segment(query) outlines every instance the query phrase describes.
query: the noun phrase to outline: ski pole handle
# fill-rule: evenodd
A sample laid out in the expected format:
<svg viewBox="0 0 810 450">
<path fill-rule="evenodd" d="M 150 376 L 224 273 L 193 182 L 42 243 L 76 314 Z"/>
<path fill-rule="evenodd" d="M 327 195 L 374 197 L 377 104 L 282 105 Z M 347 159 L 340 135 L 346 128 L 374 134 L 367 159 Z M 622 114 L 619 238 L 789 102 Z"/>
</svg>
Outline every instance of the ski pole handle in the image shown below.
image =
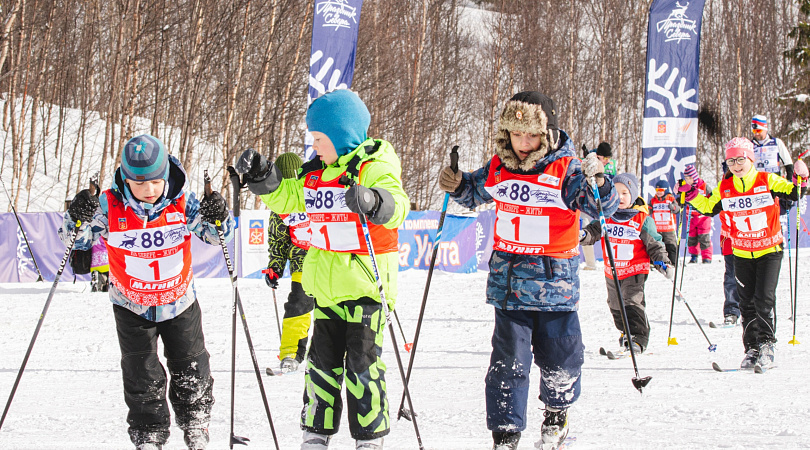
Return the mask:
<svg viewBox="0 0 810 450">
<path fill-rule="evenodd" d="M 454 145 L 451 151 L 450 158 L 450 164 L 451 170 L 455 173 L 459 172 L 458 171 L 458 157 L 459 159 L 458 151 L 459 145 Z"/>
<path fill-rule="evenodd" d="M 228 166 L 227 169 L 229 173 L 229 177 L 232 185 L 232 190 L 233 204 L 232 206 L 234 217 L 237 218 L 240 216 L 240 210 L 239 193 L 242 187 L 242 184 L 239 175 L 233 166 Z"/>
</svg>

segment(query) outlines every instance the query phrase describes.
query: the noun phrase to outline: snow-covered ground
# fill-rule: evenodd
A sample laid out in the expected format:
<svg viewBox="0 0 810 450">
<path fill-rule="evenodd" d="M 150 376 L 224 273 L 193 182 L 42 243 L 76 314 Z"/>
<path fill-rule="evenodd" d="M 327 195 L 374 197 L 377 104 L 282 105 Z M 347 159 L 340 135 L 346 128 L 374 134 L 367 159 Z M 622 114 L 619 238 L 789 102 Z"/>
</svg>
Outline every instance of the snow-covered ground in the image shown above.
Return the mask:
<svg viewBox="0 0 810 450">
<path fill-rule="evenodd" d="M 778 292 L 777 368 L 761 376 L 750 373 L 717 373 L 710 368 L 713 360 L 726 367 L 737 367 L 742 357 L 741 328 L 710 330 L 707 322 L 722 320 L 722 261 L 686 267 L 683 292 L 717 350 L 713 353 L 683 304 L 676 303 L 673 332 L 680 345 L 666 346 L 672 284 L 656 273 L 647 282 L 648 313 L 652 328 L 650 349 L 638 360 L 641 376 L 653 376 L 642 396 L 632 387 L 633 367 L 629 358 L 611 362 L 597 353 L 600 346 L 616 348 L 619 334 L 613 327 L 605 302 L 605 279 L 601 272 L 583 272 L 580 315 L 586 348 L 582 396 L 570 411 L 571 434 L 578 437 L 573 449 L 809 448 L 810 444 L 810 395 L 806 376 L 810 368 L 810 306 L 804 280 L 800 291 L 797 336 L 802 345 L 788 345 L 793 335 L 788 292 L 788 269 L 784 266 Z M 71 284 L 70 280 L 60 283 L 0 436 L 1 449 L 132 449 L 127 436 L 118 349 L 111 306 L 104 293 L 90 293 L 88 283 Z M 492 308 L 484 303 L 485 273 L 459 275 L 435 272 L 412 377 L 411 390 L 425 447 L 429 449 L 489 449 L 492 441 L 485 425 L 484 378 L 488 364 L 493 317 Z M 197 279 L 197 290 L 203 310 L 204 329 L 214 371 L 216 400 L 211 426 L 211 449 L 227 449 L 229 433 L 231 315 L 231 289 L 227 279 Z M 0 400 L 5 404 L 49 290 L 50 283 L 0 284 Z M 238 333 L 235 433 L 252 439 L 248 448 L 274 449 L 270 430 L 240 323 Z M 240 280 L 240 290 L 261 370 L 277 363 L 278 338 L 271 291 L 259 280 Z M 297 374 L 275 378 L 263 377 L 281 449 L 298 449 L 301 433 L 297 424 L 302 403 L 303 375 Z M 407 335 L 413 336 L 427 272 L 411 270 L 401 273 L 398 314 Z M 529 424 L 520 447 L 528 450 L 539 437 L 542 415 L 536 367 L 532 373 Z M 402 385 L 389 339 L 384 354 L 392 416 L 396 416 Z M 395 421 L 384 445 L 388 449 L 418 449 L 411 422 Z M 336 450 L 354 448 L 345 424 L 333 442 Z M 167 450 L 184 449 L 181 431 L 174 426 Z M 810 277 L 810 257 L 801 257 L 799 280 Z M 280 303 L 286 298 L 290 279 L 284 279 L 277 295 Z"/>
</svg>

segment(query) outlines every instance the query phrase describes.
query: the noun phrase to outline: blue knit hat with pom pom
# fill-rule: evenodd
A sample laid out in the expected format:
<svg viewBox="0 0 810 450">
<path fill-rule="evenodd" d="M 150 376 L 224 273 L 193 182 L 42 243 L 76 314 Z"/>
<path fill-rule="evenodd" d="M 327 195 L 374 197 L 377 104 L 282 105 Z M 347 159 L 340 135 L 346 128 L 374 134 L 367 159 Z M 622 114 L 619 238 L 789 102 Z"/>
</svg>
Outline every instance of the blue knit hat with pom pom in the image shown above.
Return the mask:
<svg viewBox="0 0 810 450">
<path fill-rule="evenodd" d="M 134 181 L 147 181 L 160 179 L 167 180 L 169 172 L 169 164 L 168 155 L 163 143 L 157 138 L 147 134 L 134 137 L 126 143 L 122 156 L 121 170 L 124 178 Z"/>
</svg>

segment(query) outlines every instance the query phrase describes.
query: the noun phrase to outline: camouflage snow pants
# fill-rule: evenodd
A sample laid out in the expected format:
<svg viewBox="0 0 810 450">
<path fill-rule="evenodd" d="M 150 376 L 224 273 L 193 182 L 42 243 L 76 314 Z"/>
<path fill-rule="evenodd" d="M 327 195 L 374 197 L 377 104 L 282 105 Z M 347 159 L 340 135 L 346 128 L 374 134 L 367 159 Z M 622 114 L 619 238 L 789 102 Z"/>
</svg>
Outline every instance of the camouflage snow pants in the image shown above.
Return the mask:
<svg viewBox="0 0 810 450">
<path fill-rule="evenodd" d="M 389 410 L 384 376 L 386 367 L 381 358 L 385 320 L 381 304 L 370 298 L 364 297 L 357 300 L 346 301 L 334 306 L 322 308 L 316 305 L 314 312 L 315 318 L 305 380 L 304 406 L 301 416 L 301 429 L 324 435 L 332 435 L 338 432 L 343 405 L 340 391 L 345 377 L 346 382 L 346 403 L 351 436 L 358 440 L 369 440 L 388 435 L 390 427 Z"/>
</svg>

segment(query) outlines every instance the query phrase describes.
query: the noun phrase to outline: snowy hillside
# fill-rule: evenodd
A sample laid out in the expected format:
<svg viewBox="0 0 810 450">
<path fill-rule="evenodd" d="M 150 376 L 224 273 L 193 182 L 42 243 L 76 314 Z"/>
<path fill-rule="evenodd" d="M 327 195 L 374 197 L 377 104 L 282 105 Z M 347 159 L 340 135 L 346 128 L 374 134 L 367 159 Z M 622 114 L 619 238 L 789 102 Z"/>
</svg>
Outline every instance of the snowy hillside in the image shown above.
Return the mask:
<svg viewBox="0 0 810 450">
<path fill-rule="evenodd" d="M 797 337 L 802 345 L 789 345 L 792 335 L 786 266 L 778 290 L 777 368 L 761 376 L 750 373 L 717 373 L 710 368 L 713 361 L 730 368 L 738 365 L 743 355 L 740 327 L 719 330 L 708 328 L 708 321 L 722 320 L 722 261 L 686 267 L 683 292 L 718 352 L 709 353 L 708 344 L 683 304 L 676 304 L 673 332 L 680 345 L 666 346 L 672 284 L 657 273 L 647 283 L 648 313 L 652 328 L 650 349 L 638 359 L 641 376 L 653 376 L 642 396 L 632 386 L 633 369 L 630 359 L 610 361 L 597 353 L 600 346 L 616 349 L 619 333 L 613 327 L 605 302 L 606 290 L 602 272 L 583 272 L 580 315 L 586 348 L 582 396 L 570 412 L 571 433 L 578 438 L 572 449 L 810 448 L 810 395 L 805 377 L 810 368 L 810 309 L 805 292 L 800 291 Z M 90 293 L 88 283 L 60 284 L 0 436 L 0 448 L 10 450 L 129 449 L 118 351 L 111 305 L 102 293 Z M 410 386 L 426 449 L 491 449 L 491 437 L 485 426 L 484 379 L 489 359 L 494 310 L 484 303 L 486 273 L 463 275 L 435 272 Z M 216 381 L 210 449 L 228 448 L 230 387 L 231 289 L 226 279 L 197 280 L 207 343 Z M 49 284 L 0 284 L 4 313 L 0 318 L 0 398 L 5 403 L 49 290 Z M 274 448 L 241 325 L 238 337 L 235 433 L 252 439 L 247 449 Z M 260 280 L 240 280 L 242 297 L 261 369 L 277 363 L 278 340 L 271 292 Z M 263 377 L 281 449 L 298 449 L 301 433 L 298 426 L 304 379 L 300 373 L 278 378 Z M 407 336 L 414 332 L 427 272 L 410 270 L 401 273 L 398 313 Z M 528 450 L 539 438 L 542 413 L 538 398 L 538 368 L 533 368 L 528 428 L 519 448 Z M 384 359 L 388 365 L 387 380 L 393 417 L 399 404 L 402 386 L 387 332 Z M 417 449 L 411 422 L 394 421 L 385 449 Z M 342 427 L 331 449 L 353 449 L 344 414 Z M 810 276 L 810 254 L 800 257 L 799 279 L 803 287 Z M 183 450 L 182 433 L 174 426 L 167 450 Z M 284 279 L 278 293 L 279 303 L 286 299 L 290 279 Z"/>
</svg>

